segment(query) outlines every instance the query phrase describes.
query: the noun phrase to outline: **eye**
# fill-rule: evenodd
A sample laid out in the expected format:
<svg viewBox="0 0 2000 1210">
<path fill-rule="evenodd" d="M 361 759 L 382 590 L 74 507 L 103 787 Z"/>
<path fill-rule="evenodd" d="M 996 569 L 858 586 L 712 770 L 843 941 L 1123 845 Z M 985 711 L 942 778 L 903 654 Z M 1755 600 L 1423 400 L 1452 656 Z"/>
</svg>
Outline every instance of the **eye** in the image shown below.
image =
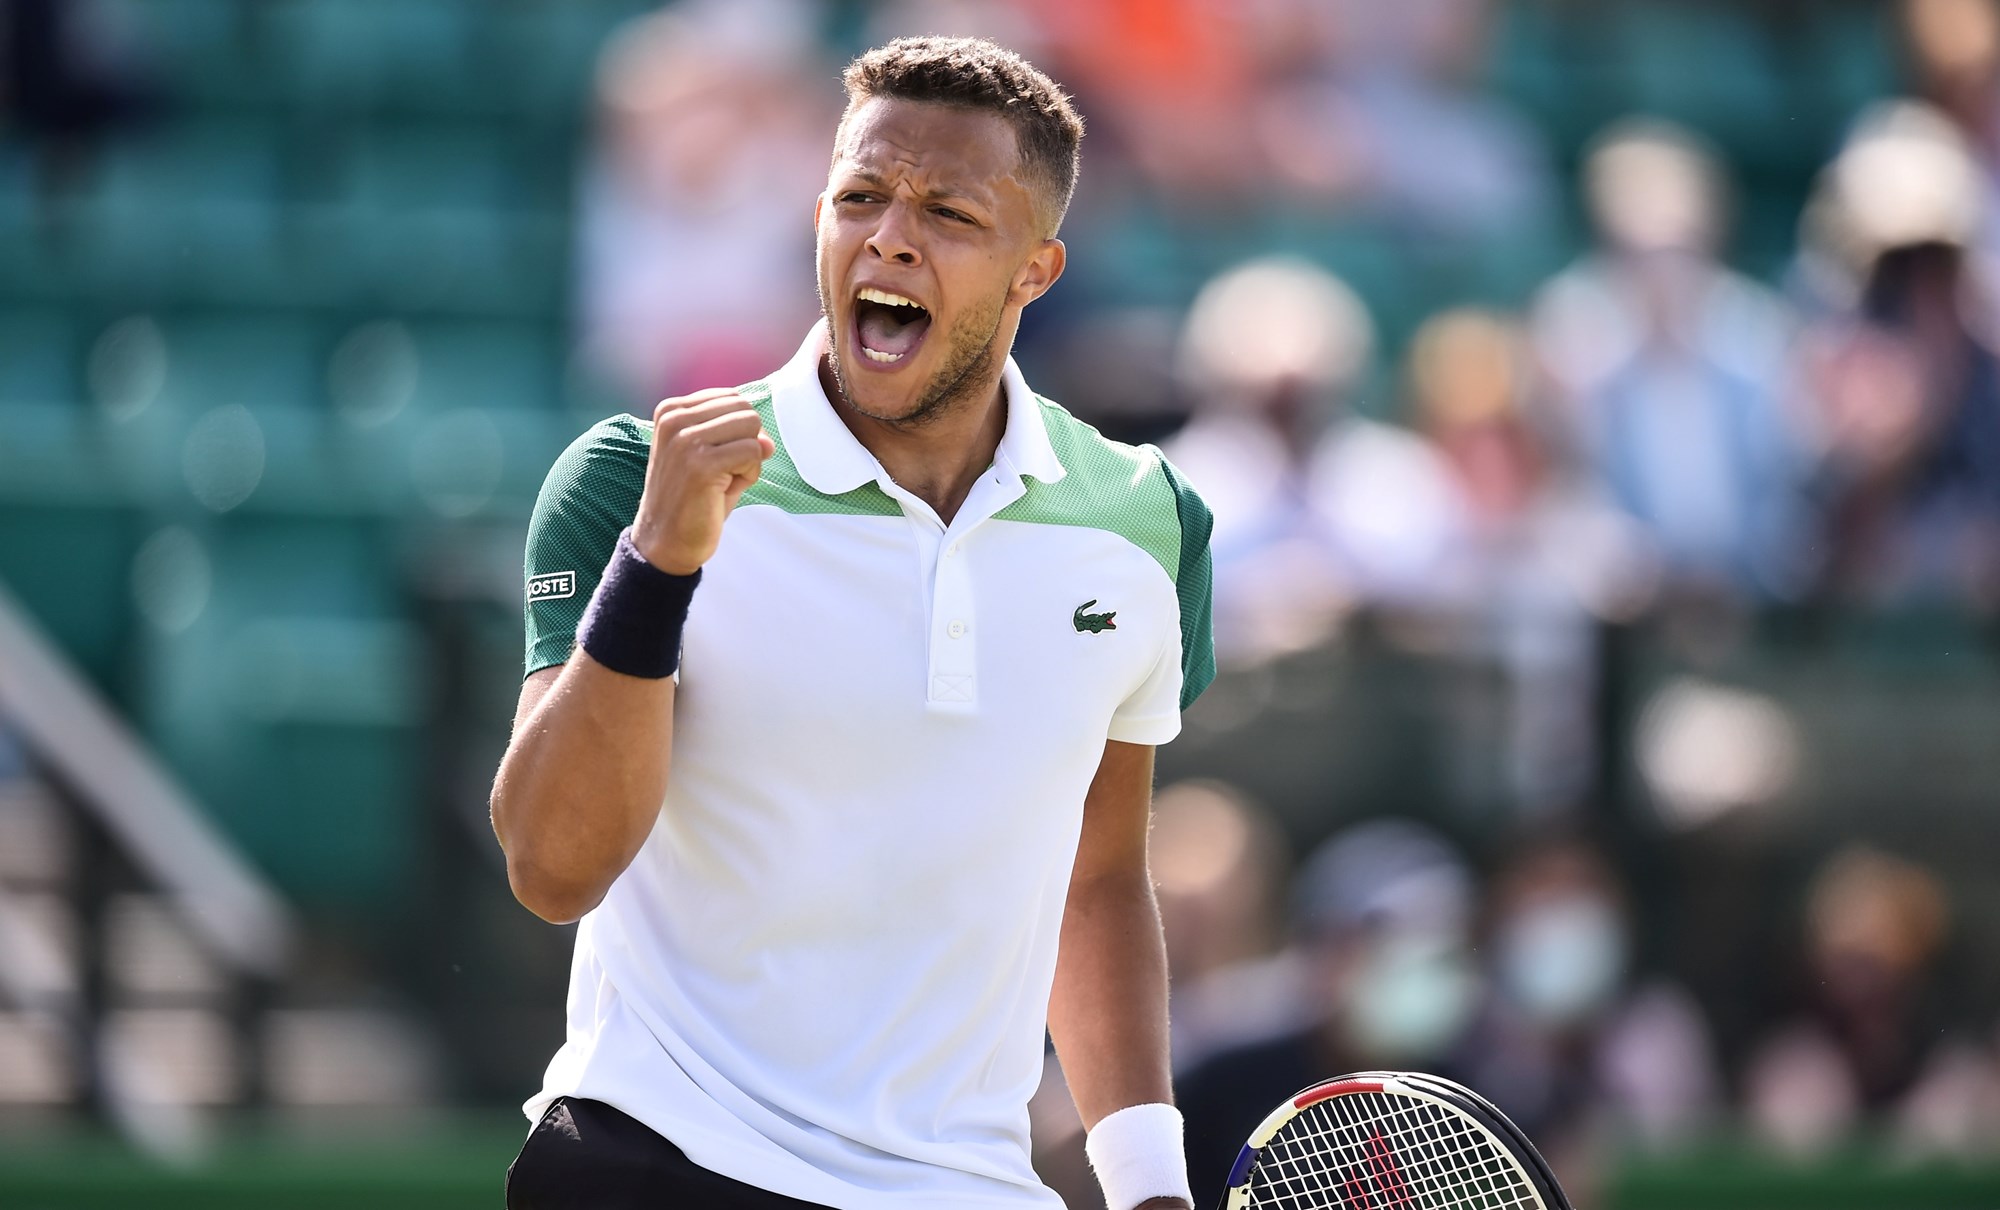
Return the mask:
<svg viewBox="0 0 2000 1210">
<path fill-rule="evenodd" d="M 839 203 L 863 203 L 873 200 L 872 195 L 866 192 L 849 190 L 838 194 L 835 200 Z"/>
<path fill-rule="evenodd" d="M 974 221 L 968 216 L 948 207 L 933 207 L 933 213 L 943 218 L 957 222 L 969 224 Z"/>
</svg>

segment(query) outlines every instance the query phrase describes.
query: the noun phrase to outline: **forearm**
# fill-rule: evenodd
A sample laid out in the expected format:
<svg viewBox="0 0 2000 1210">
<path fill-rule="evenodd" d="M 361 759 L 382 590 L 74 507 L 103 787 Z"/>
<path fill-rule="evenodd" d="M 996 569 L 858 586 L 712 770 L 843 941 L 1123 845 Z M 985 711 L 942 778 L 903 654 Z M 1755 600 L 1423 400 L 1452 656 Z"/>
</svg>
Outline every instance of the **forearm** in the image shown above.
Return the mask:
<svg viewBox="0 0 2000 1210">
<path fill-rule="evenodd" d="M 1109 1114 L 1131 1105 L 1172 1101 L 1167 1014 L 1167 965 L 1158 909 L 1147 874 L 1142 867 L 1100 876 L 1071 887 L 1062 927 L 1058 966 L 1049 1008 L 1049 1028 L 1081 1118 L 1088 1128 Z"/>
<path fill-rule="evenodd" d="M 606 669 L 579 649 L 539 700 L 520 718 L 497 775 L 491 801 L 493 825 L 506 857 L 510 883 L 523 905 L 551 922 L 568 923 L 594 907 L 635 856 L 653 826 L 667 787 L 675 682 L 627 676 Z"/>
</svg>

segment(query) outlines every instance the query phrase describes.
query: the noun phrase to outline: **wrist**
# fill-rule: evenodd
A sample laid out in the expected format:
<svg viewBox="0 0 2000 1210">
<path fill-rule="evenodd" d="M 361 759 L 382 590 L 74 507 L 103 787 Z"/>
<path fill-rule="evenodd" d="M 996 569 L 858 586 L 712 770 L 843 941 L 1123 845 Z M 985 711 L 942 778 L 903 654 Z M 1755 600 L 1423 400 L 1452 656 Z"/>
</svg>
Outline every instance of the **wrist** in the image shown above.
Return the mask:
<svg viewBox="0 0 2000 1210">
<path fill-rule="evenodd" d="M 698 557 L 676 547 L 674 543 L 661 539 L 650 532 L 650 528 L 643 519 L 637 521 L 625 531 L 633 550 L 647 563 L 656 569 L 669 575 L 688 576 L 696 574 L 705 562 L 705 557 Z"/>
<path fill-rule="evenodd" d="M 701 561 L 664 555 L 650 554 L 638 549 L 635 544 L 635 549 L 650 566 L 664 574 L 680 577 L 691 577 L 699 573 L 703 565 Z"/>
<path fill-rule="evenodd" d="M 644 679 L 665 679 L 678 670 L 683 629 L 700 571 L 684 575 L 671 573 L 652 564 L 636 549 L 630 529 L 622 532 L 602 578 L 587 607 L 576 634 L 576 642 L 591 658 L 611 671 Z"/>
<path fill-rule="evenodd" d="M 1086 1135 L 1086 1154 L 1104 1192 L 1109 1210 L 1130 1210 L 1192 1202 L 1183 1147 L 1182 1114 L 1171 1104 L 1150 1103 L 1126 1107 L 1101 1119 Z"/>
</svg>

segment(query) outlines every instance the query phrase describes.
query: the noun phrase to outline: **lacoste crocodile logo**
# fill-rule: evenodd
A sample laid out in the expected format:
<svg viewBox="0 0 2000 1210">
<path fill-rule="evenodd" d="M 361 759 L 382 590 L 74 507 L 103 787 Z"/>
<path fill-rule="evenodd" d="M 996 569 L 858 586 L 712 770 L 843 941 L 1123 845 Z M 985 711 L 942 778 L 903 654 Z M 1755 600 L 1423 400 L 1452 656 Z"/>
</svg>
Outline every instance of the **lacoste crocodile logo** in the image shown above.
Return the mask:
<svg viewBox="0 0 2000 1210">
<path fill-rule="evenodd" d="M 1115 620 L 1116 610 L 1095 614 L 1084 612 L 1098 603 L 1095 598 L 1078 606 L 1073 615 L 1073 623 L 1077 632 L 1094 634 L 1116 629 Z"/>
</svg>

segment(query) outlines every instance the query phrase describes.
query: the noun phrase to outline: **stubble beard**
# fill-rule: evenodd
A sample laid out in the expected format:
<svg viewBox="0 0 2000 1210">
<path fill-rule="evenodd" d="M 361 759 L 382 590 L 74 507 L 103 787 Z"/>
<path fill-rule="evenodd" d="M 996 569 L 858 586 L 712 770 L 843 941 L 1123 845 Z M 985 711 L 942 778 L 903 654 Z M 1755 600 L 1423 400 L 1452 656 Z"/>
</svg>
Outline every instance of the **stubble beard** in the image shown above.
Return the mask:
<svg viewBox="0 0 2000 1210">
<path fill-rule="evenodd" d="M 978 387 L 986 381 L 998 359 L 998 337 L 1004 313 L 1002 302 L 996 300 L 990 306 L 964 315 L 949 333 L 942 334 L 948 342 L 949 356 L 912 409 L 900 415 L 881 414 L 862 407 L 855 400 L 844 375 L 837 338 L 828 339 L 828 361 L 840 398 L 836 403 L 870 419 L 899 428 L 916 429 L 943 419 L 971 400 Z M 831 330 L 833 312 L 822 288 L 822 308 Z"/>
</svg>

